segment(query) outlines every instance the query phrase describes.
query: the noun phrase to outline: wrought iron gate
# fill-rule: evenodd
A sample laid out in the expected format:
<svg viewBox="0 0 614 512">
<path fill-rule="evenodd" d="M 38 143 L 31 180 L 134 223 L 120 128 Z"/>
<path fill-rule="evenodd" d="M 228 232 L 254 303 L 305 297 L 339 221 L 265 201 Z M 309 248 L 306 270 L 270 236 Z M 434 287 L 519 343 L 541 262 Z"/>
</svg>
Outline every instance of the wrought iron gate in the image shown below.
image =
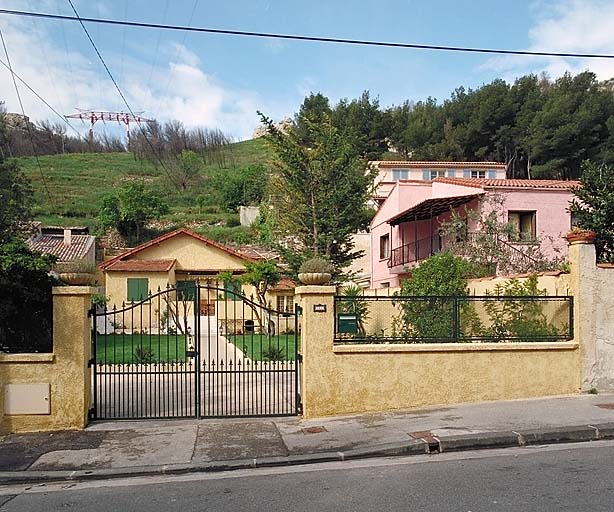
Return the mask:
<svg viewBox="0 0 614 512">
<path fill-rule="evenodd" d="M 141 299 L 118 307 L 92 306 L 92 357 L 89 364 L 93 367 L 92 419 L 126 419 L 200 417 L 235 417 L 295 415 L 300 413 L 300 392 L 299 325 L 296 307 L 291 300 L 281 301 L 281 310 L 262 304 L 235 291 L 193 281 L 184 281 Z"/>
</svg>

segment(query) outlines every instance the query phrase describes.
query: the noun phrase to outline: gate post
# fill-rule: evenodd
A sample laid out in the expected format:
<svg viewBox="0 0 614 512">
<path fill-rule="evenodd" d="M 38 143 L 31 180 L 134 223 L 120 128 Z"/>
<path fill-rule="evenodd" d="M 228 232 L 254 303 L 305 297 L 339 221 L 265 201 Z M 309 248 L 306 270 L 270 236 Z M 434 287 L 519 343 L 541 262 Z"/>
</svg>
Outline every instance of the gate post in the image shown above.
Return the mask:
<svg viewBox="0 0 614 512">
<path fill-rule="evenodd" d="M 91 332 L 92 326 L 88 313 L 91 307 L 91 297 L 99 291 L 95 287 L 83 286 L 53 287 L 53 333 L 54 353 L 58 367 L 58 381 L 55 395 L 52 387 L 51 408 L 56 411 L 61 418 L 65 428 L 83 428 L 87 425 L 89 411 L 92 403 L 91 382 L 91 371 L 89 367 L 89 362 L 91 358 Z"/>
<path fill-rule="evenodd" d="M 322 393 L 322 387 L 334 381 L 334 376 L 328 374 L 329 365 L 324 361 L 333 355 L 334 323 L 334 298 L 336 291 L 336 286 L 300 286 L 295 289 L 295 294 L 298 304 L 302 307 L 301 326 L 301 353 L 302 357 L 301 376 L 301 393 L 303 416 L 307 418 L 318 416 L 318 410 L 323 410 L 321 402 L 323 396 L 329 396 L 328 392 Z"/>
</svg>

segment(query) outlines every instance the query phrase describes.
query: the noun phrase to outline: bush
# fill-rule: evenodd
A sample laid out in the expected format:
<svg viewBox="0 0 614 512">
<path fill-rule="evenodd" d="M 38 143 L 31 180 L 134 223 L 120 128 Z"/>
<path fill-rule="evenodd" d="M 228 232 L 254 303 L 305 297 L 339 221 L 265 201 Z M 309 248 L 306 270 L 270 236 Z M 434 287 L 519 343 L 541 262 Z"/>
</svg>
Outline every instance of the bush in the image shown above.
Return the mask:
<svg viewBox="0 0 614 512">
<path fill-rule="evenodd" d="M 299 273 L 332 273 L 334 269 L 330 261 L 329 261 L 324 258 L 316 256 L 306 260 L 300 265 L 299 269 Z"/>
<path fill-rule="evenodd" d="M 95 263 L 87 260 L 80 259 L 80 260 L 67 261 L 59 262 L 54 265 L 53 270 L 59 273 L 88 273 L 92 274 L 96 272 L 96 267 Z"/>
<path fill-rule="evenodd" d="M 154 354 L 152 349 L 148 347 L 142 345 L 138 345 L 133 352 L 134 362 L 138 364 L 152 364 L 155 360 Z"/>
<path fill-rule="evenodd" d="M 440 296 L 468 296 L 467 279 L 471 272 L 471 265 L 465 260 L 448 252 L 441 252 L 425 260 L 411 272 L 411 278 L 402 282 L 400 295 L 419 297 L 412 300 L 400 300 L 399 304 L 402 311 L 400 315 L 393 320 L 395 334 L 407 338 L 423 338 L 427 340 L 448 340 L 455 335 L 454 328 L 454 301 Z M 463 304 L 461 314 L 471 316 L 471 304 Z"/>
</svg>

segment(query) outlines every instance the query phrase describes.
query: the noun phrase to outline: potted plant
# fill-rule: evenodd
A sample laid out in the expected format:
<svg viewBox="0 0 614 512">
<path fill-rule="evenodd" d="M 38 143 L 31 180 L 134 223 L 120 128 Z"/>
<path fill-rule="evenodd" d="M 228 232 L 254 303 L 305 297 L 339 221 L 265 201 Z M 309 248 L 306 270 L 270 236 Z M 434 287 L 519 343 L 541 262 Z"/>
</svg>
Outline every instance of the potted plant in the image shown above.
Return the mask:
<svg viewBox="0 0 614 512">
<path fill-rule="evenodd" d="M 322 285 L 328 283 L 330 280 L 333 269 L 333 265 L 327 260 L 321 257 L 316 256 L 316 257 L 311 258 L 304 261 L 299 268 L 298 278 L 304 285 Z"/>
<path fill-rule="evenodd" d="M 591 230 L 583 229 L 575 226 L 572 230 L 567 233 L 565 237 L 569 243 L 583 243 L 587 244 L 594 243 L 597 233 Z"/>
<path fill-rule="evenodd" d="M 89 285 L 93 283 L 95 279 L 96 266 L 93 262 L 85 260 L 72 260 L 74 261 L 59 262 L 54 267 L 55 272 L 57 272 L 59 279 L 66 284 L 75 286 L 82 285 Z"/>
</svg>

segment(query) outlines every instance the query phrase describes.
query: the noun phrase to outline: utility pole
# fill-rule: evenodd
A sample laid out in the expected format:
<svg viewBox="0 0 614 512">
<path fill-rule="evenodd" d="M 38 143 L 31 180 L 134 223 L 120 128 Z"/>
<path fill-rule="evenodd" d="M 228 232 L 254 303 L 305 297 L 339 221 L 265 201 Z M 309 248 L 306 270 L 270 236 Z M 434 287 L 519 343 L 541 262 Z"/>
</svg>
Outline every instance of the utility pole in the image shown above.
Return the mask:
<svg viewBox="0 0 614 512">
<path fill-rule="evenodd" d="M 79 112 L 74 114 L 66 115 L 66 119 L 79 119 L 82 121 L 90 121 L 90 128 L 88 134 L 88 138 L 90 145 L 93 143 L 93 132 L 94 126 L 98 121 L 107 122 L 107 121 L 125 125 L 128 144 L 130 141 L 130 123 L 150 122 L 152 120 L 142 117 L 143 112 L 137 112 L 133 114 L 128 112 L 94 111 L 76 108 Z"/>
</svg>

